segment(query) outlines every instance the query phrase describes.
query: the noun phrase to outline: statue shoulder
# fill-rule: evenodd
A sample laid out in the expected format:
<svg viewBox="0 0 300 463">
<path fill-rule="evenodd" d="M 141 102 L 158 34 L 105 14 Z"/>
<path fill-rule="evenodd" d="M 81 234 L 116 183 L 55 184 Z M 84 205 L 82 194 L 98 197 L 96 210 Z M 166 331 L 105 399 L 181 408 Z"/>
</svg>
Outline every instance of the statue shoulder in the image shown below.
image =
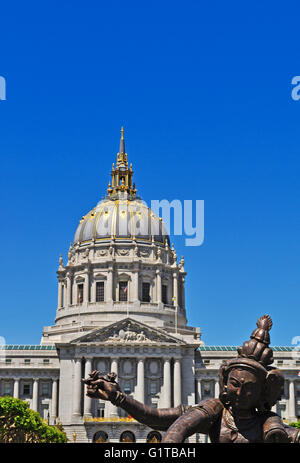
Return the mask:
<svg viewBox="0 0 300 463">
<path fill-rule="evenodd" d="M 210 398 L 212 399 L 207 399 L 200 402 L 191 408 L 202 410 L 208 414 L 211 418 L 215 418 L 219 417 L 222 412 L 224 408 L 223 404 L 219 399 L 215 398 Z"/>
</svg>

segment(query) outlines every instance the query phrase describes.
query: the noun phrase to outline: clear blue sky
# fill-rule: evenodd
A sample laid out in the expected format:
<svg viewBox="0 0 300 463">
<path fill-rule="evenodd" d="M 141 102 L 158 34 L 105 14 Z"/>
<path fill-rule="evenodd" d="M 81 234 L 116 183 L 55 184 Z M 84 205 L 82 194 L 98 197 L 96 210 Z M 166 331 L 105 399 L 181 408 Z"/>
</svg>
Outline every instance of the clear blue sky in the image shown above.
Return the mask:
<svg viewBox="0 0 300 463">
<path fill-rule="evenodd" d="M 56 271 L 60 252 L 65 258 L 79 220 L 105 193 L 112 163 L 118 150 L 120 127 L 124 125 L 128 157 L 134 168 L 136 185 L 143 199 L 205 199 L 205 241 L 199 248 L 185 247 L 183 237 L 172 238 L 179 256 L 184 255 L 187 273 L 187 304 L 189 325 L 200 326 L 205 344 L 239 345 L 251 334 L 258 316 L 268 312 L 275 322 L 271 334 L 272 345 L 290 345 L 293 337 L 300 335 L 300 251 L 299 186 L 300 164 L 300 102 L 291 98 L 291 79 L 300 73 L 299 22 L 299 3 L 262 2 L 184 1 L 129 1 L 104 2 L 94 1 L 7 2 L 1 6 L 1 46 L 0 75 L 6 78 L 8 100 L 0 102 L 1 201 L 1 317 L 0 334 L 9 343 L 39 344 L 43 326 L 53 324 L 57 305 Z"/>
</svg>

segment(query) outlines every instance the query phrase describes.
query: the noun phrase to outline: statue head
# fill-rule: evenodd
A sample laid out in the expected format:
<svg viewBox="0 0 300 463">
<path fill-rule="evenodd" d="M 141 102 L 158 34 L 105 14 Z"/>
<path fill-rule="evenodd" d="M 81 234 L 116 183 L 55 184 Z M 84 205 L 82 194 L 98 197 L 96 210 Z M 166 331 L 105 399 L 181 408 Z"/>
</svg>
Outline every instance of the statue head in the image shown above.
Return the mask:
<svg viewBox="0 0 300 463">
<path fill-rule="evenodd" d="M 273 362 L 273 354 L 272 350 L 269 346 L 270 340 L 269 332 L 272 326 L 272 320 L 268 315 L 264 315 L 257 320 L 257 327 L 252 333 L 249 341 L 244 342 L 243 346 L 238 348 L 238 357 L 224 362 L 220 368 L 219 372 L 220 394 L 220 399 L 226 407 L 230 407 L 238 412 L 242 410 L 256 410 L 260 413 L 270 410 L 273 405 L 279 400 L 283 392 L 284 380 L 283 376 L 279 370 L 270 366 Z"/>
</svg>

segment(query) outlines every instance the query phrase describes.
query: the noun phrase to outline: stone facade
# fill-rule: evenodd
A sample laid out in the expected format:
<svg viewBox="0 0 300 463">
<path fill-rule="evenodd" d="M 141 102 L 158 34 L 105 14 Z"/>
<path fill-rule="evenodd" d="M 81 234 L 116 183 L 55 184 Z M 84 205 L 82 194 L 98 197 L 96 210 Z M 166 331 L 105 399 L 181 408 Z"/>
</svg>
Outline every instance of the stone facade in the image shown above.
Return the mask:
<svg viewBox="0 0 300 463">
<path fill-rule="evenodd" d="M 192 405 L 204 398 L 218 396 L 218 370 L 222 361 L 236 355 L 236 347 L 205 346 L 201 339 L 200 328 L 187 326 L 185 298 L 185 273 L 183 257 L 179 260 L 161 221 L 136 195 L 135 186 L 132 182 L 132 166 L 128 167 L 123 132 L 116 165 L 112 170 L 112 179 L 105 198 L 80 221 L 70 248 L 66 265 L 60 255 L 58 271 L 58 303 L 54 326 L 44 327 L 40 346 L 2 346 L 0 358 L 0 395 L 12 395 L 28 401 L 31 408 L 37 411 L 51 424 L 62 423 L 70 441 L 82 442 L 105 441 L 116 442 L 133 439 L 137 442 L 159 439 L 161 435 L 138 423 L 112 404 L 86 397 L 82 380 L 95 368 L 104 373 L 115 371 L 122 390 L 152 407 L 173 407 L 181 403 Z M 276 347 L 274 351 L 275 364 L 283 370 L 286 380 L 285 394 L 274 409 L 289 423 L 300 416 L 300 363 L 292 348 Z M 191 436 L 190 441 L 204 441 L 204 436 Z"/>
</svg>

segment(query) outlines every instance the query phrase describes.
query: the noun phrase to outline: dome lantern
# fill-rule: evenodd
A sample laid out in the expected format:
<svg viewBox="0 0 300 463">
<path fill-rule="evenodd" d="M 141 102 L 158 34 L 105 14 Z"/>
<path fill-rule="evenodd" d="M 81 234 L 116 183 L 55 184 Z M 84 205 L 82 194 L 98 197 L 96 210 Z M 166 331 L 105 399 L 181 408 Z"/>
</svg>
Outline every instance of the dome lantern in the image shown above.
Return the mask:
<svg viewBox="0 0 300 463">
<path fill-rule="evenodd" d="M 114 162 L 113 164 L 111 173 L 112 181 L 109 185 L 107 192 L 108 197 L 112 199 L 119 199 L 120 193 L 126 192 L 129 200 L 136 199 L 136 191 L 135 184 L 132 184 L 133 172 L 131 163 L 129 168 L 128 165 L 127 154 L 125 150 L 124 130 L 122 126 L 121 131 L 121 135 L 119 152 L 117 154 L 117 159 L 116 168 Z"/>
</svg>

